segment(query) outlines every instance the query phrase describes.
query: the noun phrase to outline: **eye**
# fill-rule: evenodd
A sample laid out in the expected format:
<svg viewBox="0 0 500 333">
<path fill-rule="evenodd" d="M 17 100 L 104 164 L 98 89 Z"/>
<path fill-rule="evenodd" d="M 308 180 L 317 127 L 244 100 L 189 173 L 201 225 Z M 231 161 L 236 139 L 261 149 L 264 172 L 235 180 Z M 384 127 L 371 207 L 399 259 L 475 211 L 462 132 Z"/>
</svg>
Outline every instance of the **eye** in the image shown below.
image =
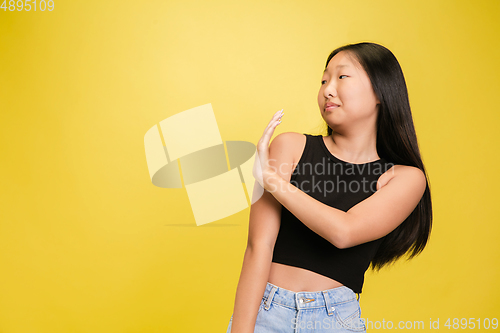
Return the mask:
<svg viewBox="0 0 500 333">
<path fill-rule="evenodd" d="M 347 75 L 340 75 L 339 78 L 340 80 L 342 77 L 343 76 L 347 77 Z"/>
<path fill-rule="evenodd" d="M 326 80 L 322 80 L 321 82 L 322 86 L 324 84 L 326 84 Z"/>
</svg>

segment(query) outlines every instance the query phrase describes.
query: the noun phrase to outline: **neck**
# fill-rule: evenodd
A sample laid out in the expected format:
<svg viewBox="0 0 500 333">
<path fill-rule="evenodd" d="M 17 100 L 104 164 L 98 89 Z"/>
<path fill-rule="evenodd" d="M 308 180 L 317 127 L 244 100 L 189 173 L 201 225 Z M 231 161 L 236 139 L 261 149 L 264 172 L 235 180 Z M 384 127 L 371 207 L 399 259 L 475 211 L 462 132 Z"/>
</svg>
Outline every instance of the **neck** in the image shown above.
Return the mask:
<svg viewBox="0 0 500 333">
<path fill-rule="evenodd" d="M 365 163 L 377 160 L 380 158 L 378 155 L 376 147 L 376 130 L 371 131 L 362 131 L 350 133 L 333 132 L 330 136 L 331 141 L 332 153 L 340 159 L 353 163 Z"/>
</svg>

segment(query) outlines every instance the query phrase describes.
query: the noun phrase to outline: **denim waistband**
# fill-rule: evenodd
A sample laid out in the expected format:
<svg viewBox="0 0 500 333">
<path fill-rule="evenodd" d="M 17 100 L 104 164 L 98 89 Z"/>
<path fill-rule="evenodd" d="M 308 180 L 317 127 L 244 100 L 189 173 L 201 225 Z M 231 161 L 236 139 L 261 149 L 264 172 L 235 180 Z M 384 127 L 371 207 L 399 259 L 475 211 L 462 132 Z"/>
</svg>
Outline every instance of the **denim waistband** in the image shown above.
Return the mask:
<svg viewBox="0 0 500 333">
<path fill-rule="evenodd" d="M 294 309 L 308 309 L 326 307 L 329 314 L 333 313 L 336 305 L 356 300 L 356 295 L 353 290 L 345 286 L 341 286 L 336 288 L 312 292 L 295 292 L 277 286 L 267 281 L 267 283 L 264 294 L 265 306 L 266 310 L 269 309 L 271 302 L 273 302 Z"/>
</svg>

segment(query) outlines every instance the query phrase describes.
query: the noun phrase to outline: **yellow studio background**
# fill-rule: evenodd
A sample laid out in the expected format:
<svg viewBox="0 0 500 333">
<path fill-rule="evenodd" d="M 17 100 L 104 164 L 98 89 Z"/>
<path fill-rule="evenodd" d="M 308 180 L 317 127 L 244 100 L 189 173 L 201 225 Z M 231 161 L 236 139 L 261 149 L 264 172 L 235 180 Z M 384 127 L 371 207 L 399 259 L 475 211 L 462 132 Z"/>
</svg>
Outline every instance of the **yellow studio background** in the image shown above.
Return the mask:
<svg viewBox="0 0 500 333">
<path fill-rule="evenodd" d="M 367 275 L 361 299 L 362 317 L 374 322 L 424 321 L 424 331 L 429 331 L 429 320 L 439 320 L 442 331 L 447 318 L 500 318 L 499 174 L 499 150 L 500 2 L 496 1 L 248 1 L 54 1 L 54 11 L 19 11 L 0 9 L 0 333 L 65 332 L 225 332 L 232 310 L 247 237 L 249 208 L 219 221 L 196 227 L 185 189 L 162 189 L 151 184 L 144 152 L 144 134 L 149 128 L 172 115 L 211 102 L 223 140 L 240 140 L 256 143 L 272 114 L 283 107 L 285 114 L 276 134 L 287 131 L 318 134 L 324 129 L 315 99 L 328 52 L 347 43 L 370 41 L 387 46 L 398 58 L 405 74 L 420 147 L 431 182 L 435 224 L 429 245 L 419 257 Z"/>
</svg>

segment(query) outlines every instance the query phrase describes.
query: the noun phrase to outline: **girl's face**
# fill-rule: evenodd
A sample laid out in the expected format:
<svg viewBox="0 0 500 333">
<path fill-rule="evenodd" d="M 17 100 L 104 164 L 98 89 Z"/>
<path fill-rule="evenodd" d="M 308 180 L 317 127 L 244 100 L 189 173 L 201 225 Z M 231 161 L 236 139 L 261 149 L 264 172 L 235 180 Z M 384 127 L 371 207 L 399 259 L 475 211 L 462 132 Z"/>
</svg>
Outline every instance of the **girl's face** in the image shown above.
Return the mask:
<svg viewBox="0 0 500 333">
<path fill-rule="evenodd" d="M 341 51 L 330 60 L 322 78 L 321 85 L 318 96 L 318 103 L 322 116 L 327 124 L 333 129 L 338 131 L 343 129 L 361 126 L 369 126 L 374 124 L 376 120 L 379 101 L 372 87 L 370 80 L 368 76 L 360 64 L 354 59 L 348 56 L 345 51 Z"/>
</svg>

